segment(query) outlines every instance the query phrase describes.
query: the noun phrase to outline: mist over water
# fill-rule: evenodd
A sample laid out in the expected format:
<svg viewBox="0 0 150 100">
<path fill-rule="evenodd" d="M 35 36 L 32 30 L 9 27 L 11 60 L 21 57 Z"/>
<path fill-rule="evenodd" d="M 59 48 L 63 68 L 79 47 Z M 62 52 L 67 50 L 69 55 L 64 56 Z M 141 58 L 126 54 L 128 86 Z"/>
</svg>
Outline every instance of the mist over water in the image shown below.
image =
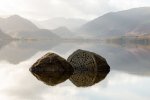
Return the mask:
<svg viewBox="0 0 150 100">
<path fill-rule="evenodd" d="M 13 41 L 13 42 L 1 44 L 0 53 L 0 77 L 1 81 L 0 86 L 0 97 L 4 100 L 8 100 L 10 97 L 13 100 L 17 100 L 21 99 L 26 100 L 47 100 L 50 98 L 56 100 L 60 99 L 61 100 L 69 99 L 74 100 L 75 99 L 87 100 L 87 97 L 89 100 L 96 99 L 94 100 L 101 99 L 105 99 L 109 100 L 114 99 L 118 99 L 125 100 L 130 98 L 140 100 L 142 97 L 145 100 L 149 100 L 149 89 L 148 89 L 150 82 L 150 66 L 149 68 L 150 62 L 149 63 L 150 55 L 150 45 L 132 44 L 127 44 L 109 43 L 102 41 L 93 42 L 89 43 L 83 42 L 63 42 L 41 41 Z M 73 52 L 78 49 L 82 49 L 91 51 L 96 53 L 104 57 L 107 61 L 111 68 L 110 72 L 105 79 L 98 83 L 90 87 L 84 88 L 79 88 L 75 86 L 68 80 L 64 82 L 53 87 L 43 84 L 43 82 L 39 81 L 34 77 L 32 75 L 29 71 L 29 69 L 34 62 L 43 55 L 49 52 L 54 52 L 60 55 L 65 58 L 66 58 Z"/>
</svg>

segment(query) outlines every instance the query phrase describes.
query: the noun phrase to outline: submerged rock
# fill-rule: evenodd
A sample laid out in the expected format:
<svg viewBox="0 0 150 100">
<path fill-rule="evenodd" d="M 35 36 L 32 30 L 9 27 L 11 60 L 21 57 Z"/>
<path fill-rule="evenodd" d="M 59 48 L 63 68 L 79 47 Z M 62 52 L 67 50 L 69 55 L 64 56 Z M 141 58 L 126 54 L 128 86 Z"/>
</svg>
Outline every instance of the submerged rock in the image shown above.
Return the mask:
<svg viewBox="0 0 150 100">
<path fill-rule="evenodd" d="M 77 86 L 90 86 L 104 79 L 109 72 L 110 70 L 109 64 L 108 66 L 106 59 L 99 55 L 95 53 L 83 50 L 79 50 L 81 49 L 78 50 L 73 53 L 73 54 L 68 57 L 67 61 L 71 64 L 74 69 L 74 73 L 73 74 L 70 78 L 70 82 L 71 81 Z"/>
<path fill-rule="evenodd" d="M 73 69 L 72 67 L 65 59 L 54 53 L 48 53 L 36 61 L 30 69 L 31 73 L 39 80 L 43 81 L 45 84 L 53 86 L 62 82 L 63 82 L 69 78 L 73 73 Z"/>
</svg>

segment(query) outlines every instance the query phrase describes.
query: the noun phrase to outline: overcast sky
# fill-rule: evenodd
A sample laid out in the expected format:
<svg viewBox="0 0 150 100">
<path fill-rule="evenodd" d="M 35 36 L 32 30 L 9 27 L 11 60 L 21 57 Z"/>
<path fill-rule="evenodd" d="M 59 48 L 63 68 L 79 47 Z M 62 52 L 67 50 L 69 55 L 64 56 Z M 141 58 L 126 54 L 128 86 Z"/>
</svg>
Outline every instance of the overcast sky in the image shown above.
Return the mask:
<svg viewBox="0 0 150 100">
<path fill-rule="evenodd" d="M 31 19 L 35 19 L 40 20 L 47 19 L 55 17 L 75 18 L 92 19 L 101 15 L 108 12 L 113 11 L 123 10 L 131 8 L 147 6 L 150 6 L 150 0 L 0 0 L 0 16 L 4 16 L 8 15 L 17 14 L 24 17 Z"/>
</svg>

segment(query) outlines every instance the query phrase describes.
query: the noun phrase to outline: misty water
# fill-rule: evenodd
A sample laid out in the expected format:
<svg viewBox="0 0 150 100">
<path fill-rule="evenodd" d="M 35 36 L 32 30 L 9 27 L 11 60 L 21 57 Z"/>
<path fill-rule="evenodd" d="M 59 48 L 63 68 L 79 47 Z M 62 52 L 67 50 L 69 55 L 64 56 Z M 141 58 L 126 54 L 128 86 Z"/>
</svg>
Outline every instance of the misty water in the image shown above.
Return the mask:
<svg viewBox="0 0 150 100">
<path fill-rule="evenodd" d="M 37 41 L 18 41 L 6 42 L 0 42 L 0 81 L 1 79 L 0 86 L 0 100 L 51 100 L 93 100 L 132 100 L 130 99 L 137 100 L 149 100 L 150 96 L 150 85 L 149 87 L 150 81 L 150 44 L 128 44 L 108 43 L 103 41 L 93 42 L 71 42 Z M 96 53 L 104 57 L 107 61 L 110 66 L 110 70 L 109 74 L 105 78 L 105 79 L 98 83 L 92 86 L 86 87 L 77 87 L 72 83 L 68 80 L 62 83 L 55 86 L 49 86 L 38 80 L 30 73 L 29 69 L 35 61 L 48 52 L 54 52 L 60 55 L 65 58 L 66 58 L 73 52 L 78 49 L 82 49 L 91 51 Z"/>
</svg>

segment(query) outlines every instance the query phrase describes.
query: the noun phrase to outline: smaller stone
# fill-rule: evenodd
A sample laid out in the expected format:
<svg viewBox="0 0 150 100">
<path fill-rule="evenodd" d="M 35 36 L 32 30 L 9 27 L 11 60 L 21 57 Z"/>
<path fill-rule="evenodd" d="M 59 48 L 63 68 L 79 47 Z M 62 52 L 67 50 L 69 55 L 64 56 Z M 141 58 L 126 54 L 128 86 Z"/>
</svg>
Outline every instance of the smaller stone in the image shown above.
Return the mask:
<svg viewBox="0 0 150 100">
<path fill-rule="evenodd" d="M 48 53 L 36 61 L 36 63 L 34 63 L 30 69 L 31 73 L 39 80 L 43 81 L 45 84 L 53 86 L 62 82 L 63 82 L 69 78 L 73 73 L 73 69 L 72 67 L 65 59 L 54 53 Z"/>
</svg>

